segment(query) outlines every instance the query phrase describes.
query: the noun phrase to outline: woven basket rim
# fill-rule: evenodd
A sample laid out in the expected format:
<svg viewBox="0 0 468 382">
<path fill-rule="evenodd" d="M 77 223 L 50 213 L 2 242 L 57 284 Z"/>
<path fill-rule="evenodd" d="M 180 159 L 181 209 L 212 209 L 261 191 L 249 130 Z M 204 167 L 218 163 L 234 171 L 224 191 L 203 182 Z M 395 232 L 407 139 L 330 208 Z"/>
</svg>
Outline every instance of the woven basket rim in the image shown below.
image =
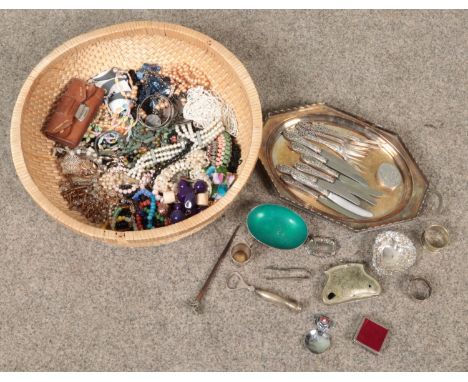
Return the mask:
<svg viewBox="0 0 468 382">
<path fill-rule="evenodd" d="M 12 157 L 16 172 L 21 182 L 34 201 L 49 215 L 77 233 L 112 244 L 132 247 L 157 245 L 171 242 L 192 234 L 198 231 L 221 215 L 224 210 L 234 199 L 247 182 L 256 164 L 262 140 L 262 117 L 260 101 L 256 88 L 246 69 L 236 56 L 221 44 L 208 36 L 192 29 L 175 24 L 149 21 L 134 21 L 101 28 L 82 34 L 67 41 L 53 50 L 36 65 L 26 79 L 18 95 L 13 112 L 10 131 L 10 141 Z M 64 53 L 81 45 L 97 39 L 125 32 L 139 31 L 145 29 L 172 32 L 198 40 L 223 58 L 237 76 L 244 89 L 251 110 L 252 130 L 249 152 L 244 158 L 243 167 L 236 181 L 225 196 L 212 206 L 187 220 L 177 224 L 151 230 L 130 232 L 117 232 L 96 227 L 79 221 L 71 217 L 54 205 L 38 188 L 28 170 L 22 150 L 21 131 L 22 115 L 27 97 L 31 88 L 35 81 L 45 68 Z"/>
</svg>

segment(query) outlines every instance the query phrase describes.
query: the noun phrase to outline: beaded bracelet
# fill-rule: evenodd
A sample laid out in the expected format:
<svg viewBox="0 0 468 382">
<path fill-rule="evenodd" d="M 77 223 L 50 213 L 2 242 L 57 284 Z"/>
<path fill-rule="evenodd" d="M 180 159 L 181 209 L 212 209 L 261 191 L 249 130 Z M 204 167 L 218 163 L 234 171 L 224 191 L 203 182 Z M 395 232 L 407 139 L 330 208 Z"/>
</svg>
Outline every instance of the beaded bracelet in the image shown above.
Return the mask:
<svg viewBox="0 0 468 382">
<path fill-rule="evenodd" d="M 149 229 L 153 228 L 153 220 L 156 210 L 156 201 L 155 197 L 151 192 L 144 188 L 135 193 L 135 195 L 131 198 L 135 201 L 139 201 L 138 200 L 142 195 L 145 196 L 150 199 L 150 207 L 149 211 L 147 215 L 147 224 L 146 228 Z"/>
<path fill-rule="evenodd" d="M 135 209 L 133 205 L 134 204 L 129 204 L 125 201 L 124 205 L 120 205 L 116 207 L 114 211 L 112 212 L 111 223 L 111 228 L 112 230 L 116 230 L 116 226 L 117 222 L 121 222 L 124 221 L 128 223 L 129 229 L 131 226 L 131 229 L 136 230 L 138 229 L 134 218 L 135 213 Z M 123 210 L 128 209 L 130 212 L 130 216 L 126 216 L 120 215 Z"/>
<path fill-rule="evenodd" d="M 208 149 L 209 156 L 211 165 L 218 167 L 222 166 L 227 167 L 231 160 L 232 152 L 232 145 L 233 139 L 229 133 L 223 132 L 211 143 Z"/>
<path fill-rule="evenodd" d="M 115 216 L 116 219 L 123 210 L 129 210 L 130 217 L 133 219 L 132 222 L 132 226 L 133 230 L 137 230 L 136 223 L 134 217 L 136 213 L 136 209 L 134 204 L 132 200 L 127 200 L 129 199 L 122 198 L 119 202 L 114 205 L 114 207 L 109 209 L 109 219 L 111 223 L 111 227 L 112 226 L 112 222 Z M 115 212 L 118 211 L 117 213 Z"/>
<path fill-rule="evenodd" d="M 143 230 L 144 228 L 143 221 L 142 223 L 143 216 L 142 216 L 143 214 L 139 212 L 138 211 L 135 217 L 136 225 L 137 226 L 137 230 Z"/>
</svg>

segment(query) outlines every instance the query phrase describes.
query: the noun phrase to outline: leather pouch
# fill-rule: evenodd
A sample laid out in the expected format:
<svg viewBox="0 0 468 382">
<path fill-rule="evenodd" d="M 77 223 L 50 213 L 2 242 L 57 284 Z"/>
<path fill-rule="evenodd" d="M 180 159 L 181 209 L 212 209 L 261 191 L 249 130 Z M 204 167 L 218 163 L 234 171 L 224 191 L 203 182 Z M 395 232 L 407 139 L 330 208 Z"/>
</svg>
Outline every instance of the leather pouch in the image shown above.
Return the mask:
<svg viewBox="0 0 468 382">
<path fill-rule="evenodd" d="M 73 148 L 77 146 L 86 132 L 89 125 L 93 120 L 104 97 L 104 89 L 95 86 L 80 79 L 74 78 L 68 84 L 65 92 L 59 101 L 49 121 L 44 127 L 42 131 L 49 139 L 66 146 Z"/>
</svg>

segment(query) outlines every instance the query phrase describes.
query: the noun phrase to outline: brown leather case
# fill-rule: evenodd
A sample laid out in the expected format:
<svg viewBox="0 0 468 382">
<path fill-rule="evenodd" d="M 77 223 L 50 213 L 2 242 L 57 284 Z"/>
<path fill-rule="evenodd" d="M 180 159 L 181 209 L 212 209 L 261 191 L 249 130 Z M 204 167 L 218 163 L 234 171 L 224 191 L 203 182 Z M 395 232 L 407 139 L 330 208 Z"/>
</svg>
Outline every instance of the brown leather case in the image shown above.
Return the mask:
<svg viewBox="0 0 468 382">
<path fill-rule="evenodd" d="M 43 133 L 50 139 L 63 145 L 73 148 L 77 146 L 86 132 L 89 125 L 94 118 L 103 100 L 104 94 L 104 89 L 95 86 L 80 79 L 74 78 L 68 83 L 66 91 L 59 101 L 49 121 L 43 129 Z"/>
</svg>

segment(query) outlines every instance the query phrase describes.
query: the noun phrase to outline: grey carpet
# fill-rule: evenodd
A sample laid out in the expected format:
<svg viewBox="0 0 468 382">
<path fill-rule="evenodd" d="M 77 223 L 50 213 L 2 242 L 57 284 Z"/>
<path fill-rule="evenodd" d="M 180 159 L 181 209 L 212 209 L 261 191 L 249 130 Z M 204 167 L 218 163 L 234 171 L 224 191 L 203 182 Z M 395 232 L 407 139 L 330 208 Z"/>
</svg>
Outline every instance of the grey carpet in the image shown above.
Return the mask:
<svg viewBox="0 0 468 382">
<path fill-rule="evenodd" d="M 467 370 L 467 207 L 467 47 L 467 12 L 459 11 L 122 11 L 0 11 L 1 122 L 0 209 L 0 370 L 12 370 L 223 370 L 430 371 Z M 415 220 L 395 227 L 417 238 L 425 225 L 433 221 L 446 224 L 452 233 L 452 245 L 441 253 L 423 252 L 411 273 L 428 277 L 433 282 L 433 297 L 418 304 L 403 294 L 399 278 L 383 279 L 384 294 L 375 299 L 326 308 L 319 300 L 324 270 L 332 264 L 354 260 L 369 262 L 369 249 L 376 232 L 355 234 L 342 227 L 303 213 L 314 234 L 337 236 L 342 248 L 337 258 L 322 261 L 308 256 L 301 250 L 286 253 L 260 248 L 256 259 L 244 271 L 246 279 L 256 285 L 273 288 L 308 303 L 304 312 L 296 315 L 244 293 L 225 290 L 225 275 L 234 267 L 226 261 L 206 298 L 206 313 L 194 317 L 184 303 L 194 295 L 237 222 L 242 221 L 250 208 L 261 202 L 279 202 L 260 167 L 256 170 L 243 192 L 223 217 L 196 235 L 162 247 L 141 249 L 118 249 L 80 237 L 52 220 L 31 200 L 16 177 L 9 150 L 9 124 L 14 103 L 22 83 L 35 64 L 56 46 L 79 34 L 104 26 L 140 18 L 178 23 L 210 35 L 236 54 L 248 69 L 258 89 L 264 111 L 322 100 L 399 133 L 435 189 L 444 195 L 444 210 L 439 216 L 429 210 Z M 301 348 L 302 335 L 311 327 L 315 312 L 327 312 L 338 324 L 333 330 L 333 348 L 319 357 Z M 355 330 L 363 314 L 390 327 L 391 332 L 383 353 L 377 357 L 351 342 Z M 315 271 L 311 282 L 270 283 L 260 278 L 260 269 L 269 264 L 309 266 Z"/>
</svg>

